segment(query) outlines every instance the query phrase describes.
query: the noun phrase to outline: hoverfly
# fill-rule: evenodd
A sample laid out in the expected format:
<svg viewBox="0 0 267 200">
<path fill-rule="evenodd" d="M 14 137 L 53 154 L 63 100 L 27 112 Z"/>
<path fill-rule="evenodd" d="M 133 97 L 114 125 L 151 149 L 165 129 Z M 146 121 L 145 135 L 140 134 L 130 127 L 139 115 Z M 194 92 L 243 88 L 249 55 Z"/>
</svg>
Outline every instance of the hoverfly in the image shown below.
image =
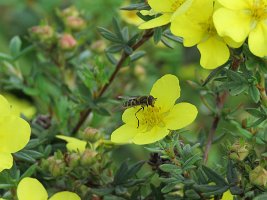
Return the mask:
<svg viewBox="0 0 267 200">
<path fill-rule="evenodd" d="M 138 122 L 138 124 L 137 129 L 139 126 L 139 120 L 137 116 L 137 114 L 140 110 L 144 110 L 145 105 L 147 107 L 149 106 L 154 107 L 155 102 L 157 98 L 155 98 L 151 95 L 147 95 L 149 96 L 142 96 L 128 97 L 128 100 L 123 103 L 123 108 L 126 109 L 131 107 L 140 106 L 142 107 L 136 111 L 135 116 Z M 118 97 L 121 98 L 126 98 L 124 97 Z"/>
</svg>

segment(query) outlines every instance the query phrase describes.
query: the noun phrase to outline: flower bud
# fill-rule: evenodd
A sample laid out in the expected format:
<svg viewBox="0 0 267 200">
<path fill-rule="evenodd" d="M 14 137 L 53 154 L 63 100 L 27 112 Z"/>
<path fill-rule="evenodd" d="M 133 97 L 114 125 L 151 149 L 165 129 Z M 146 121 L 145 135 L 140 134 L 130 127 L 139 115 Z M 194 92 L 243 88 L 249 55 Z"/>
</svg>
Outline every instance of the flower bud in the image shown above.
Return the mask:
<svg viewBox="0 0 267 200">
<path fill-rule="evenodd" d="M 140 65 L 136 65 L 134 69 L 134 74 L 137 76 L 139 80 L 144 80 L 146 76 L 146 71 L 144 67 Z"/>
<path fill-rule="evenodd" d="M 62 160 L 56 159 L 55 157 L 52 157 L 48 158 L 49 165 L 48 168 L 49 172 L 55 177 L 63 175 L 65 173 L 65 169 L 66 165 L 64 161 Z"/>
<path fill-rule="evenodd" d="M 266 168 L 265 170 L 262 166 L 258 166 L 250 172 L 249 175 L 250 182 L 255 185 L 262 186 L 266 186 L 267 180 L 267 173 Z"/>
<path fill-rule="evenodd" d="M 242 161 L 243 160 L 248 156 L 249 152 L 249 144 L 247 143 L 241 143 L 238 141 L 239 142 L 235 142 L 230 148 L 230 153 L 229 157 L 234 160 Z"/>
<path fill-rule="evenodd" d="M 71 7 L 65 8 L 65 9 L 61 11 L 61 16 L 63 17 L 76 16 L 76 17 L 80 15 L 79 11 L 75 8 L 77 7 L 72 6 Z"/>
<path fill-rule="evenodd" d="M 73 49 L 77 46 L 77 42 L 74 37 L 70 34 L 65 34 L 60 38 L 59 42 L 59 45 L 62 50 L 71 50 Z"/>
<path fill-rule="evenodd" d="M 29 31 L 33 38 L 34 38 L 41 41 L 46 41 L 52 39 L 54 35 L 54 31 L 51 26 L 46 25 L 44 26 L 37 26 L 31 27 Z"/>
<path fill-rule="evenodd" d="M 83 135 L 83 139 L 92 143 L 96 142 L 100 137 L 99 134 L 99 130 L 94 128 L 88 127 L 84 130 Z"/>
<path fill-rule="evenodd" d="M 65 21 L 65 25 L 69 28 L 73 30 L 78 31 L 83 30 L 81 29 L 85 28 L 86 25 L 85 20 L 79 17 L 75 16 L 71 16 L 67 17 Z"/>
<path fill-rule="evenodd" d="M 98 153 L 90 149 L 86 149 L 83 153 L 81 157 L 81 165 L 86 166 L 91 165 L 95 160 L 94 158 L 97 154 Z"/>
<path fill-rule="evenodd" d="M 97 52 L 98 53 L 104 52 L 104 51 L 106 47 L 106 45 L 104 41 L 102 40 L 98 40 L 96 41 L 91 44 L 91 48 L 92 50 Z"/>
<path fill-rule="evenodd" d="M 80 154 L 75 152 L 71 152 L 73 153 L 68 154 L 65 160 L 67 164 L 70 168 L 74 168 L 79 165 L 80 161 Z"/>
</svg>

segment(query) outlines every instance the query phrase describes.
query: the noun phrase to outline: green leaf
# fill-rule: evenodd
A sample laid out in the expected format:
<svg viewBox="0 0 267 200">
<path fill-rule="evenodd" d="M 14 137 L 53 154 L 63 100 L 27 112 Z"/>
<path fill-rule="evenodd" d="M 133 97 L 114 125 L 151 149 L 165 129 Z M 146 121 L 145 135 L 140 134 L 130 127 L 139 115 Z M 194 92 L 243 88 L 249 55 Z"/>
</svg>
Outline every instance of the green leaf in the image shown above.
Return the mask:
<svg viewBox="0 0 267 200">
<path fill-rule="evenodd" d="M 267 193 L 262 193 L 264 194 L 261 194 L 255 197 L 253 200 L 266 200 L 267 198 Z"/>
<path fill-rule="evenodd" d="M 16 36 L 12 38 L 9 44 L 9 47 L 11 55 L 14 57 L 18 55 L 20 51 L 22 43 L 20 38 L 17 36 Z"/>
<path fill-rule="evenodd" d="M 116 18 L 114 17 L 112 21 L 114 30 L 117 37 L 118 38 L 121 40 L 125 39 L 123 37 L 123 33 L 122 35 L 121 29 L 118 22 Z"/>
<path fill-rule="evenodd" d="M 21 160 L 31 163 L 35 163 L 36 161 L 36 160 L 26 153 L 22 152 L 18 152 L 14 154 L 15 157 Z"/>
<path fill-rule="evenodd" d="M 145 55 L 147 53 L 144 51 L 138 51 L 136 52 L 131 55 L 130 56 L 131 62 L 133 62 L 139 59 Z"/>
<path fill-rule="evenodd" d="M 123 162 L 120 167 L 117 171 L 117 172 L 114 177 L 113 183 L 114 185 L 118 185 L 124 182 L 125 180 L 125 176 L 127 176 L 128 167 L 127 162 Z"/>
<path fill-rule="evenodd" d="M 162 43 L 167 47 L 171 49 L 173 49 L 173 47 L 169 42 L 168 40 L 162 37 L 161 40 Z"/>
<path fill-rule="evenodd" d="M 13 60 L 13 58 L 9 55 L 4 53 L 0 53 L 0 61 L 9 61 L 9 62 Z"/>
<path fill-rule="evenodd" d="M 154 30 L 154 36 L 153 34 L 154 43 L 156 44 L 161 40 L 162 32 L 162 27 L 156 27 Z"/>
<path fill-rule="evenodd" d="M 20 178 L 20 180 L 21 180 L 26 177 L 29 177 L 35 172 L 38 165 L 36 164 L 34 164 L 28 168 L 23 174 Z"/>
<path fill-rule="evenodd" d="M 127 172 L 127 176 L 126 178 L 128 179 L 134 176 L 135 174 L 136 176 L 136 174 L 141 168 L 145 163 L 145 161 L 140 161 L 136 163 L 129 167 L 128 171 Z"/>
<path fill-rule="evenodd" d="M 0 189 L 9 189 L 15 186 L 15 184 L 0 184 Z"/>
<path fill-rule="evenodd" d="M 183 44 L 183 38 L 179 37 L 176 36 L 171 33 L 170 30 L 166 30 L 168 31 L 164 31 L 163 36 L 175 42 L 177 42 Z"/>
<path fill-rule="evenodd" d="M 226 67 L 230 64 L 228 63 L 227 63 L 223 65 L 219 67 L 218 67 L 212 71 L 211 72 L 205 80 L 203 84 L 201 85 L 204 86 L 208 83 L 215 77 Z"/>
<path fill-rule="evenodd" d="M 164 186 L 161 190 L 162 193 L 168 193 L 174 189 L 176 187 L 177 183 L 168 183 L 168 184 Z"/>
<path fill-rule="evenodd" d="M 266 117 L 266 114 L 257 109 L 253 108 L 249 108 L 245 109 L 248 113 L 257 118 Z"/>
<path fill-rule="evenodd" d="M 234 186 L 230 187 L 230 190 L 231 194 L 236 195 L 242 194 L 243 193 L 243 189 L 242 189 L 237 186 Z"/>
<path fill-rule="evenodd" d="M 116 44 L 112 45 L 105 50 L 110 53 L 115 53 L 120 52 L 123 48 L 124 46 L 121 44 Z"/>
<path fill-rule="evenodd" d="M 238 175 L 236 170 L 231 160 L 228 161 L 227 170 L 227 175 L 226 173 L 227 179 L 230 185 L 231 184 L 235 185 L 237 184 L 239 180 L 238 179 Z"/>
<path fill-rule="evenodd" d="M 266 115 L 265 117 L 260 118 L 251 124 L 252 125 L 247 126 L 248 128 L 257 126 L 263 122 L 267 119 Z"/>
<path fill-rule="evenodd" d="M 150 8 L 148 4 L 146 3 L 135 3 L 137 4 L 132 4 L 119 8 L 122 10 L 149 10 Z"/>
<path fill-rule="evenodd" d="M 205 173 L 209 179 L 210 180 L 215 183 L 217 184 L 215 185 L 223 186 L 228 185 L 224 179 L 223 177 L 213 170 L 206 166 L 202 165 L 202 168 Z"/>
<path fill-rule="evenodd" d="M 182 165 L 183 171 L 184 171 L 192 167 L 197 161 L 202 160 L 202 158 L 198 155 L 200 154 L 195 154 L 195 155 L 186 160 L 186 161 L 183 165 L 183 167 Z"/>
<path fill-rule="evenodd" d="M 171 164 L 161 164 L 163 165 L 159 165 L 161 166 L 159 167 L 162 171 L 172 173 L 181 174 L 182 172 L 182 170 L 178 168 L 178 166 Z"/>
<path fill-rule="evenodd" d="M 123 45 L 123 41 L 116 36 L 115 34 L 108 30 L 102 27 L 98 27 L 98 30 L 103 37 L 108 40 L 115 43 L 122 43 Z"/>
<path fill-rule="evenodd" d="M 126 45 L 125 47 L 124 45 L 124 50 L 127 55 L 131 55 L 133 52 L 133 50 L 130 46 Z"/>
<path fill-rule="evenodd" d="M 248 92 L 250 96 L 255 103 L 258 103 L 260 99 L 260 93 L 256 86 L 255 85 L 251 85 L 248 90 Z"/>
<path fill-rule="evenodd" d="M 190 199 L 200 199 L 199 193 L 198 195 L 197 192 L 191 189 L 185 191 L 185 196 Z"/>
</svg>

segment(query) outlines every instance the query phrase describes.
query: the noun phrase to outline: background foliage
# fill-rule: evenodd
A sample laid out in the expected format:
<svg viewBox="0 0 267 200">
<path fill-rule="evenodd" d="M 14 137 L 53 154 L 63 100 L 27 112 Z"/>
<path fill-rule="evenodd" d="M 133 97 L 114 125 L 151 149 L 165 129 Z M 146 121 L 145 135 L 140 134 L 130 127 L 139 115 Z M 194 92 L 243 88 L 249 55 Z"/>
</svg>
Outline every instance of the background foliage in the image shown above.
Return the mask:
<svg viewBox="0 0 267 200">
<path fill-rule="evenodd" d="M 204 199 L 213 198 L 218 199 L 228 190 L 239 199 L 252 199 L 259 195 L 266 195 L 266 172 L 259 170 L 254 178 L 250 178 L 253 169 L 260 165 L 266 168 L 266 144 L 267 140 L 266 121 L 266 99 L 265 88 L 266 60 L 253 56 L 245 45 L 235 53 L 235 60 L 212 71 L 202 69 L 199 65 L 199 55 L 195 48 L 184 48 L 179 42 L 180 38 L 173 37 L 165 27 L 143 32 L 134 25 L 129 23 L 119 9 L 125 2 L 120 0 L 74 1 L 47 0 L 43 1 L 4 1 L 0 1 L 0 87 L 1 93 L 11 93 L 20 99 L 26 100 L 38 110 L 33 117 L 23 116 L 30 122 L 32 129 L 32 138 L 26 148 L 14 155 L 16 162 L 12 169 L 3 171 L 0 175 L 0 194 L 7 199 L 13 199 L 18 182 L 24 177 L 29 176 L 35 177 L 42 182 L 50 193 L 64 189 L 76 192 L 84 199 Z M 180 101 L 187 101 L 197 106 L 199 114 L 195 122 L 184 130 L 173 133 L 163 141 L 149 146 L 126 145 L 116 146 L 109 141 L 111 132 L 121 124 L 121 102 L 117 101 L 118 96 L 148 95 L 152 84 L 165 73 L 172 73 L 179 77 L 182 90 Z M 88 142 L 86 151 L 81 154 L 67 151 L 63 141 L 54 137 L 59 134 L 80 138 Z M 63 9 L 69 7 L 83 19 L 85 24 L 76 30 L 67 25 Z M 36 26 L 43 27 L 47 25 L 53 30 L 53 35 L 47 39 L 45 36 L 36 34 L 31 27 Z M 64 47 L 60 42 L 65 33 L 71 34 L 76 42 L 73 46 Z M 110 78 L 121 58 L 125 58 L 113 82 L 109 84 Z M 205 158 L 205 149 L 209 148 L 207 140 L 213 143 Z M 265 184 L 254 183 L 259 175 Z M 144 41 L 139 49 L 138 41 Z M 209 135 L 214 131 L 212 140 Z M 217 126 L 212 127 L 217 119 Z"/>
</svg>

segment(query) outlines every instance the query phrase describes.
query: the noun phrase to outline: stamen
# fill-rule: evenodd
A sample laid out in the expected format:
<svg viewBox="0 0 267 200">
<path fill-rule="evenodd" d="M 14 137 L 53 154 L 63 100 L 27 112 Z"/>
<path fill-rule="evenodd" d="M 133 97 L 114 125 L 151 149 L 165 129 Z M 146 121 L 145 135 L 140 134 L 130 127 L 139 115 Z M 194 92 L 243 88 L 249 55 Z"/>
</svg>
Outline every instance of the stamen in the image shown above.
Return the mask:
<svg viewBox="0 0 267 200">
<path fill-rule="evenodd" d="M 163 116 L 161 112 L 160 113 L 161 109 L 160 107 L 153 106 L 155 107 L 148 106 L 150 107 L 145 107 L 143 111 L 139 112 L 140 113 L 138 117 L 140 121 L 140 126 L 145 128 L 146 129 L 145 131 L 152 129 L 155 126 L 160 126 L 160 127 L 164 126 L 163 120 Z"/>
</svg>

